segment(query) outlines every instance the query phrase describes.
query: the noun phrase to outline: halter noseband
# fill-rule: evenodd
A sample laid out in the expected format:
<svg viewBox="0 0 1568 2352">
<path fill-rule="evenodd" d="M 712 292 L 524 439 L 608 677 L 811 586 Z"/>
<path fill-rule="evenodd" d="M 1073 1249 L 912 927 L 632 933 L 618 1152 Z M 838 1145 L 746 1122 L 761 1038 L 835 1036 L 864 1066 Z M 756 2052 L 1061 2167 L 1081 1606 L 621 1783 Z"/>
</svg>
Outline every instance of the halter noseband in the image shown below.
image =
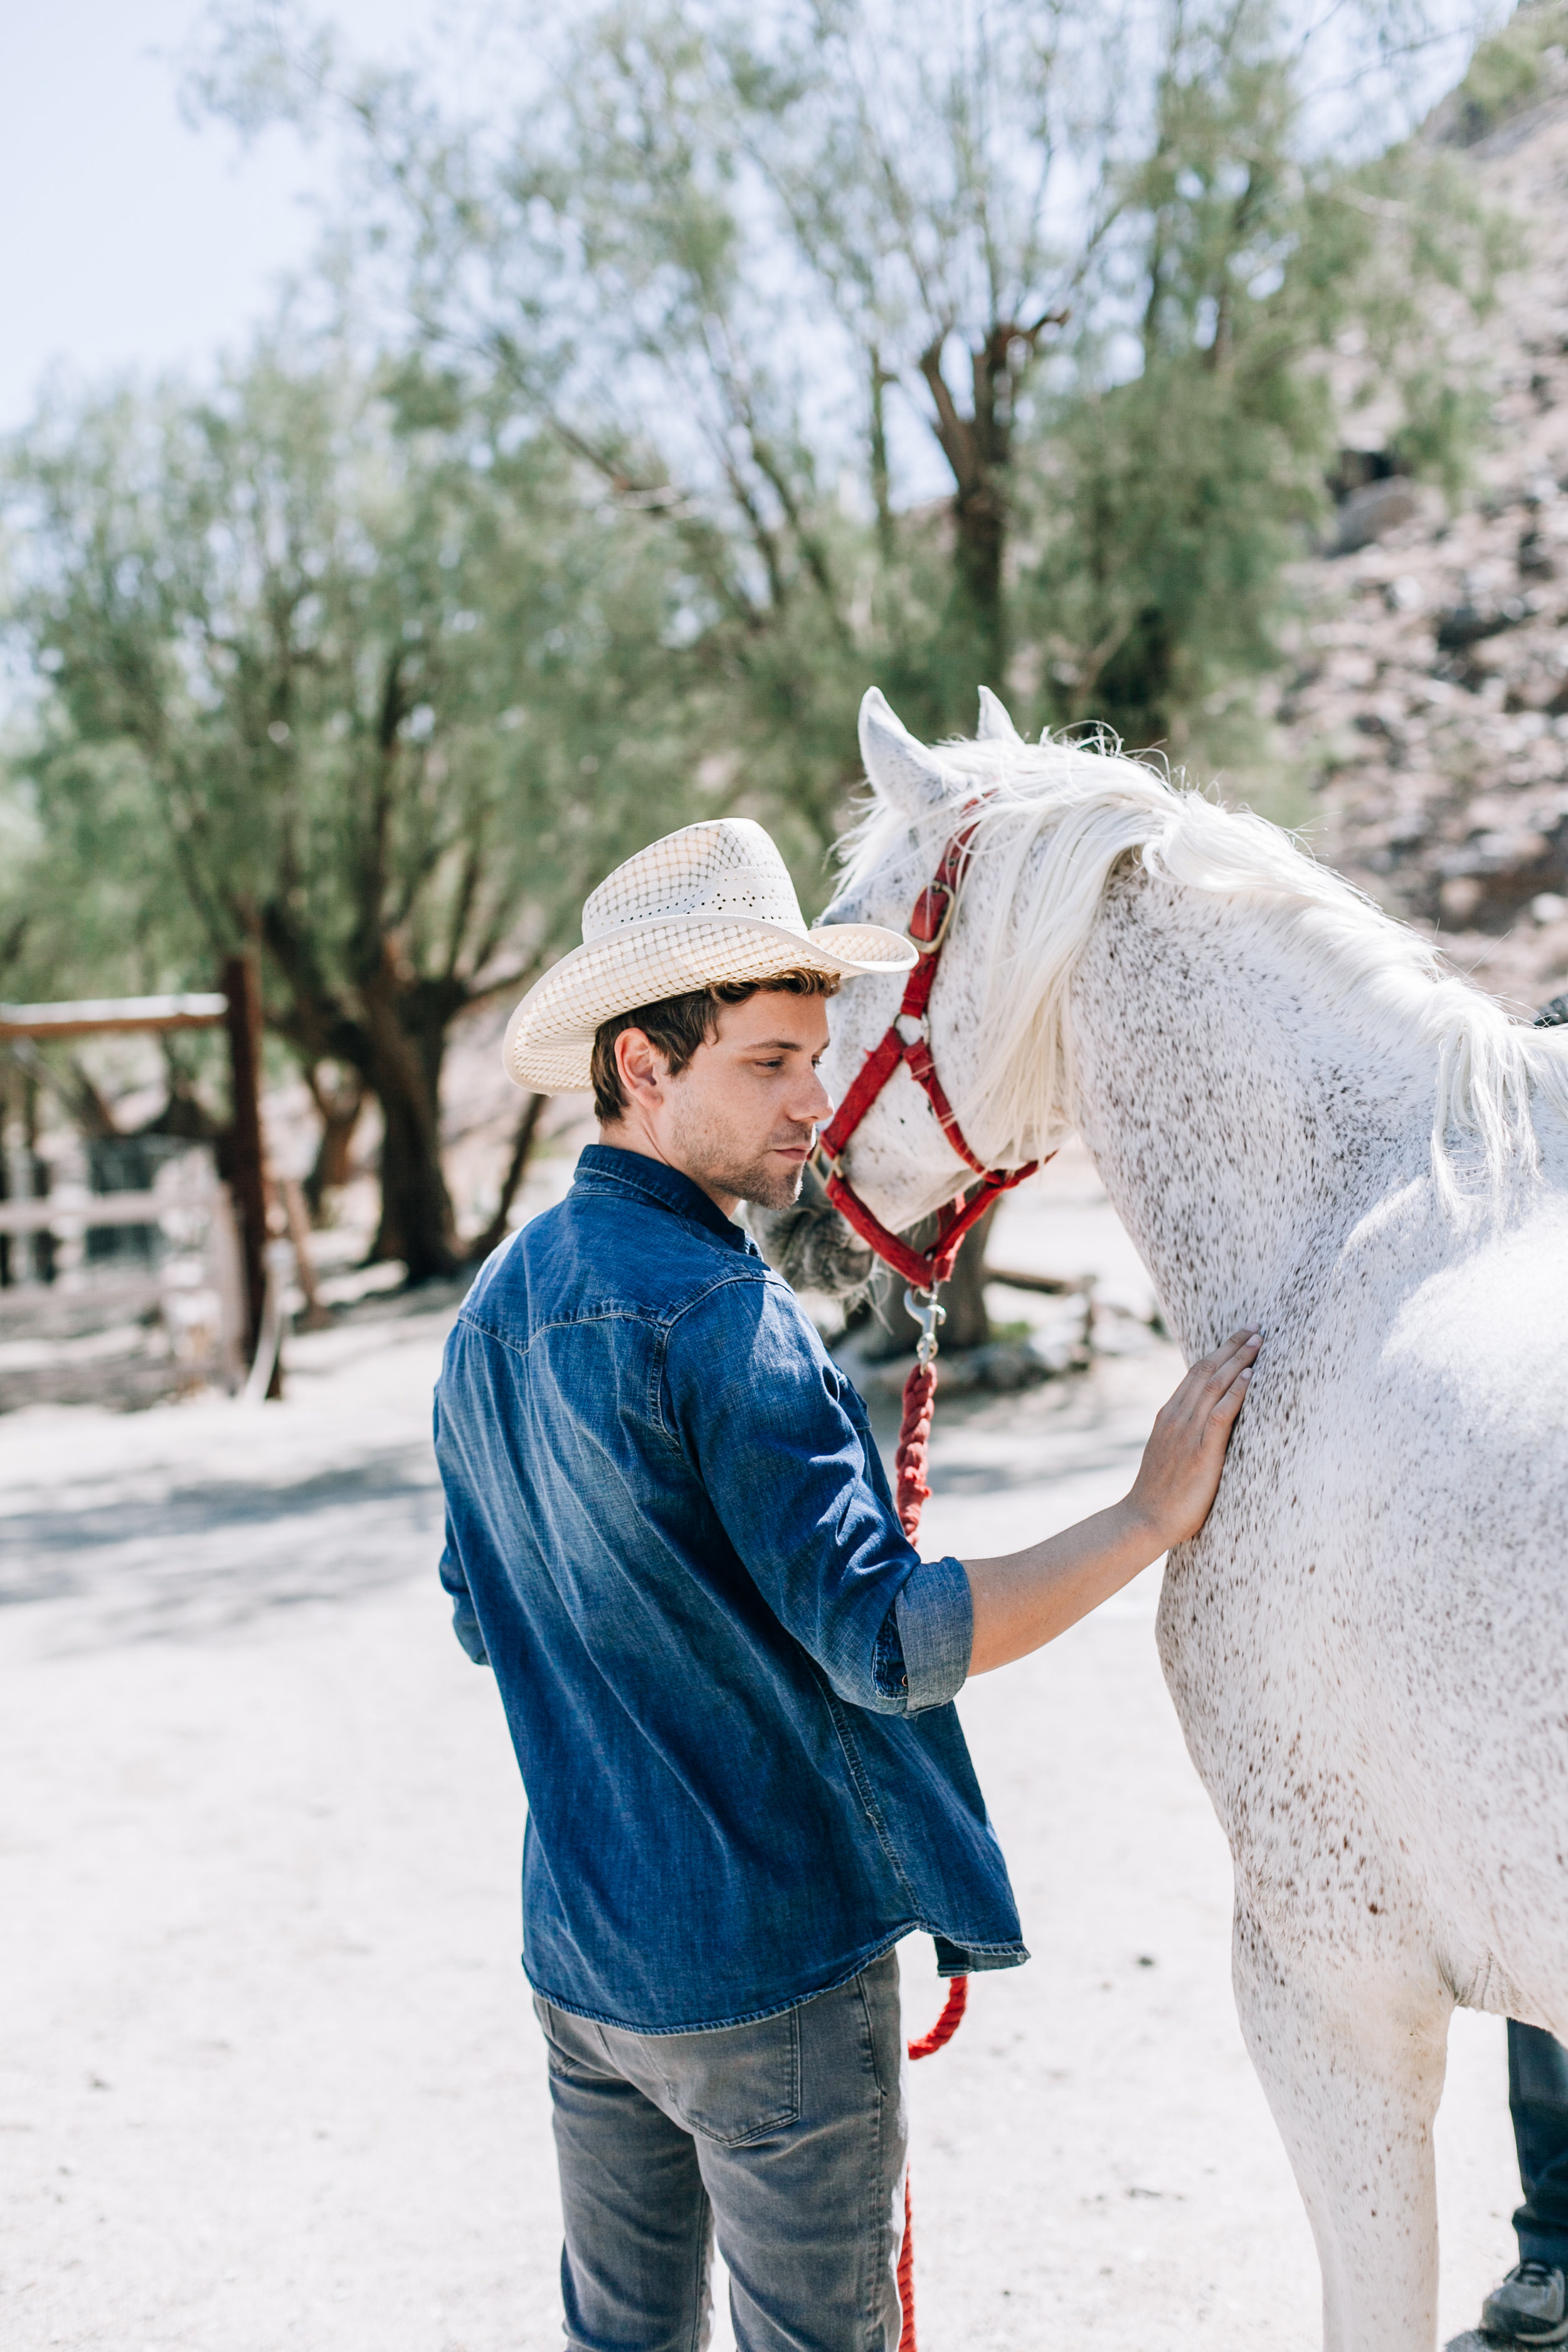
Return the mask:
<svg viewBox="0 0 1568 2352">
<path fill-rule="evenodd" d="M 910 1307 L 926 1322 L 921 1360 L 935 1353 L 936 1289 L 951 1276 L 961 1242 L 1002 1193 L 1037 1171 L 1040 1160 L 1013 1170 L 987 1169 L 970 1147 L 937 1076 L 931 1048 L 928 1004 L 968 863 L 977 819 L 950 838 L 931 880 L 915 903 L 908 931 L 921 953 L 909 976 L 898 1013 L 879 1043 L 870 1052 L 818 1143 L 827 1171 L 826 1190 L 832 1203 L 881 1259 L 926 1298 L 922 1307 Z M 901 1063 L 927 1095 L 949 1146 L 982 1181 L 967 1201 L 962 1192 L 940 1213 L 936 1240 L 929 1250 L 920 1253 L 881 1223 L 843 1173 L 842 1155 L 850 1139 Z"/>
</svg>

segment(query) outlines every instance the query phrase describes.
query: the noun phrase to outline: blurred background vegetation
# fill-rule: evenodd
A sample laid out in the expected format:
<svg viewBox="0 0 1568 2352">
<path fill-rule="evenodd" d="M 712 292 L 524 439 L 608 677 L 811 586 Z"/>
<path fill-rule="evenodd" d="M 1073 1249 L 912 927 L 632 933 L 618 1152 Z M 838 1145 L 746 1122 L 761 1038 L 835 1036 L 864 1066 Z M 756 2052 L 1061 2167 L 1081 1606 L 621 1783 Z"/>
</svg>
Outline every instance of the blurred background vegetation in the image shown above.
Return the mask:
<svg viewBox="0 0 1568 2352">
<path fill-rule="evenodd" d="M 0 994 L 11 1000 L 209 985 L 221 954 L 256 950 L 271 1035 L 307 1079 L 322 1121 L 313 1195 L 329 1194 L 367 1100 L 383 1115 L 381 1255 L 435 1276 L 465 1255 L 441 1169 L 440 1075 L 455 1022 L 512 996 L 577 938 L 582 898 L 608 867 L 661 830 L 731 811 L 770 826 L 814 911 L 857 777 L 855 709 L 872 681 L 927 738 L 971 730 L 976 685 L 1001 690 L 1023 729 L 1094 724 L 1198 766 L 1245 748 L 1255 682 L 1279 664 L 1295 561 L 1315 543 L 1341 451 L 1366 411 L 1405 470 L 1460 489 L 1485 402 L 1450 361 L 1453 320 L 1483 315 L 1520 232 L 1480 205 L 1462 152 L 1412 121 L 1433 25 L 1413 8 L 1363 0 L 1316 23 L 1270 0 L 994 0 L 982 11 L 913 0 L 786 0 L 768 12 L 633 1 L 600 10 L 512 7 L 494 27 L 486 104 L 459 110 L 425 70 L 344 58 L 327 31 L 282 6 L 218 9 L 189 69 L 190 102 L 258 137 L 279 117 L 346 136 L 353 169 L 312 281 L 296 288 L 267 335 L 210 378 L 54 396 L 4 450 L 4 625 L 23 678 L 0 778 Z M 1558 0 L 1533 0 L 1481 44 L 1447 108 L 1469 135 L 1526 105 L 1565 31 Z"/>
</svg>

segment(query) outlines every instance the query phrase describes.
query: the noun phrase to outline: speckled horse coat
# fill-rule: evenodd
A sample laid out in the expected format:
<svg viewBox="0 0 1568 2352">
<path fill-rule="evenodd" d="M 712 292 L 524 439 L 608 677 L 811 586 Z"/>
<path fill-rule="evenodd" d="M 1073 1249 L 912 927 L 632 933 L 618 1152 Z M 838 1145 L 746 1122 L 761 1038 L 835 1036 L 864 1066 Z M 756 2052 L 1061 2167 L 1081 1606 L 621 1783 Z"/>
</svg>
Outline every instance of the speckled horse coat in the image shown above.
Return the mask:
<svg viewBox="0 0 1568 2352">
<path fill-rule="evenodd" d="M 1568 2032 L 1568 1066 L 1560 1045 L 1436 970 L 1428 951 L 1257 819 L 1233 817 L 1129 761 L 1063 745 L 1023 746 L 990 697 L 976 742 L 927 751 L 873 693 L 862 714 L 862 748 L 875 796 L 828 919 L 903 923 L 937 853 L 979 794 L 985 817 L 931 1003 L 934 1057 L 969 1135 L 987 1158 L 1016 1164 L 1076 1126 L 1156 1284 L 1169 1326 L 1190 1360 L 1254 1318 L 1267 1340 L 1206 1529 L 1169 1556 L 1158 1620 L 1159 1651 L 1190 1752 L 1227 1836 L 1235 1864 L 1234 1980 L 1242 2026 L 1306 2200 L 1323 2270 L 1325 2341 L 1333 2352 L 1429 2352 L 1436 2326 L 1436 2242 L 1432 2140 L 1450 2010 L 1459 2002 Z M 965 1181 L 922 1096 L 901 1071 L 852 1143 L 848 1171 L 885 1223 L 906 1228 Z M 827 1082 L 837 1097 L 897 1006 L 893 985 L 865 980 L 835 1001 Z"/>
</svg>

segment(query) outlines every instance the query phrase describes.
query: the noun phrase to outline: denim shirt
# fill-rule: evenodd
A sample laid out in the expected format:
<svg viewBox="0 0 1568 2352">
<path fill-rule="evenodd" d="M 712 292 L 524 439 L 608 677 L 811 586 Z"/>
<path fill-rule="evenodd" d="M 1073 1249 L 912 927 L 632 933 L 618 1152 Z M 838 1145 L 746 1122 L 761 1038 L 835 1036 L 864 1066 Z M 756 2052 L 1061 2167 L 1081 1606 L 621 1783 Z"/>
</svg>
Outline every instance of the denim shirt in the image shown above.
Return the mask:
<svg viewBox="0 0 1568 2352">
<path fill-rule="evenodd" d="M 773 2014 L 845 1981 L 911 1929 L 931 1932 L 944 1974 L 1026 1959 L 1008 1878 L 951 1701 L 967 1674 L 973 1623 L 967 1577 L 955 1559 L 921 1563 L 900 1526 L 862 1403 L 782 1279 L 700 1188 L 651 1157 L 595 1146 L 584 1150 L 569 1197 L 502 1244 L 479 1274 L 448 1341 L 437 1393 L 437 1446 L 447 1505 L 442 1571 L 460 1642 L 497 1676 L 529 1801 L 523 1866 L 524 1964 L 534 1988 L 556 2007 L 646 2033 L 721 2027 Z"/>
</svg>

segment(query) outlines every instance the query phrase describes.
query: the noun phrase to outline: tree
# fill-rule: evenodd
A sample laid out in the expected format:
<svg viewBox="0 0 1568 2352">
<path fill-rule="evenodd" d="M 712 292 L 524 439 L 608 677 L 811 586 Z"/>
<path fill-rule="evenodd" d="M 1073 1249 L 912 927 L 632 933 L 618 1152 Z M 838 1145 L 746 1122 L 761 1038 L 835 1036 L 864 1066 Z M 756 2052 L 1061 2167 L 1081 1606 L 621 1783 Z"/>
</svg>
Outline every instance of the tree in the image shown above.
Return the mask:
<svg viewBox="0 0 1568 2352">
<path fill-rule="evenodd" d="M 1389 96 L 1391 58 L 1407 58 L 1431 30 L 1400 0 L 1333 12 L 1328 38 L 1274 0 L 1173 0 L 1157 12 L 1068 0 L 995 0 L 983 10 L 869 0 L 790 0 L 761 19 L 725 7 L 618 0 L 585 16 L 521 15 L 529 67 L 475 116 L 442 109 L 418 70 L 354 75 L 273 11 L 239 19 L 205 79 L 205 96 L 244 122 L 339 101 L 362 139 L 361 203 L 395 290 L 429 345 L 479 373 L 597 470 L 624 506 L 674 524 L 689 562 L 709 660 L 735 690 L 731 718 L 749 772 L 822 843 L 840 817 L 854 697 L 876 675 L 928 737 L 968 724 L 977 681 L 1008 688 L 1036 719 L 1105 718 L 1137 743 L 1173 740 L 1220 684 L 1273 659 L 1284 568 L 1317 516 L 1339 411 L 1357 394 L 1338 353 L 1349 328 L 1368 331 L 1368 373 L 1404 397 L 1405 449 L 1442 471 L 1468 410 L 1435 402 L 1444 333 L 1422 298 L 1447 280 L 1480 301 L 1497 250 L 1451 163 L 1406 142 L 1397 106 L 1312 103 L 1335 75 Z M 936 515 L 913 493 L 939 453 L 949 491 Z"/>
<path fill-rule="evenodd" d="M 1456 487 L 1468 460 L 1476 407 L 1455 364 L 1435 365 L 1456 312 L 1481 314 L 1515 246 L 1509 223 L 1482 210 L 1463 170 L 1420 138 L 1354 164 L 1301 156 L 1298 73 L 1270 47 L 1268 17 L 1239 8 L 1220 27 L 1196 23 L 1165 58 L 1148 153 L 1125 177 L 1119 224 L 1121 297 L 1095 348 L 1086 336 L 1073 384 L 1042 405 L 1039 470 L 1025 488 L 1034 552 L 1019 567 L 1019 609 L 1032 608 L 1044 709 L 1056 724 L 1099 720 L 1136 744 L 1164 742 L 1179 751 L 1209 698 L 1279 664 L 1280 581 L 1326 504 L 1323 483 L 1349 418 L 1375 398 L 1408 468 Z M 1138 365 L 1116 365 L 1116 337 L 1135 325 Z"/>
<path fill-rule="evenodd" d="M 204 979 L 216 956 L 247 940 L 262 953 L 268 1024 L 293 1048 L 322 1101 L 367 1090 L 383 1112 L 381 1255 L 404 1259 L 412 1281 L 451 1270 L 458 1255 L 439 1150 L 439 1084 L 450 1024 L 479 1000 L 521 988 L 574 936 L 581 899 L 606 868 L 653 832 L 689 814 L 688 725 L 702 700 L 678 644 L 679 581 L 646 531 L 633 535 L 591 495 L 555 442 L 509 433 L 496 415 L 417 364 L 359 366 L 341 348 L 313 354 L 273 342 L 204 399 L 171 385 L 144 399 L 129 391 L 44 415 L 10 453 L 10 496 L 31 548 L 11 620 L 45 687 L 19 775 L 38 838 L 37 866 L 103 873 L 134 909 L 145 969 Z"/>
<path fill-rule="evenodd" d="M 1466 409 L 1447 397 L 1436 289 L 1478 307 L 1499 254 L 1455 159 L 1421 145 L 1314 135 L 1300 26 L 1273 0 L 1173 0 L 1160 12 L 999 0 L 974 13 L 867 0 L 796 0 L 742 22 L 722 0 L 622 0 L 586 16 L 531 9 L 517 20 L 525 62 L 468 116 L 444 106 L 419 71 L 352 73 L 273 7 L 226 20 L 204 94 L 243 122 L 337 106 L 362 167 L 331 285 L 399 322 L 382 358 L 363 359 L 357 317 L 329 349 L 280 338 L 204 400 L 174 388 L 46 415 L 14 453 L 12 493 L 31 527 L 14 626 L 38 678 L 37 738 L 22 765 L 27 822 L 81 859 L 114 827 L 121 879 L 89 893 L 103 936 L 122 951 L 186 971 L 241 939 L 263 950 L 269 1019 L 315 1087 L 329 1159 L 368 1091 L 384 1123 L 383 1249 L 421 1274 L 450 1265 L 456 1243 L 437 1154 L 439 1070 L 451 1020 L 479 997 L 522 984 L 574 932 L 580 898 L 626 849 L 693 814 L 741 809 L 771 825 L 809 898 L 856 780 L 854 705 L 875 677 L 927 738 L 970 725 L 976 681 L 1002 683 L 1026 722 L 1107 719 L 1136 744 L 1180 743 L 1216 698 L 1273 658 L 1288 562 L 1314 518 L 1342 413 L 1371 384 L 1387 403 L 1406 457 L 1451 477 Z M 1341 67 L 1377 54 L 1399 0 L 1334 12 Z M 39 901 L 27 937 L 70 938 Z"/>
</svg>

